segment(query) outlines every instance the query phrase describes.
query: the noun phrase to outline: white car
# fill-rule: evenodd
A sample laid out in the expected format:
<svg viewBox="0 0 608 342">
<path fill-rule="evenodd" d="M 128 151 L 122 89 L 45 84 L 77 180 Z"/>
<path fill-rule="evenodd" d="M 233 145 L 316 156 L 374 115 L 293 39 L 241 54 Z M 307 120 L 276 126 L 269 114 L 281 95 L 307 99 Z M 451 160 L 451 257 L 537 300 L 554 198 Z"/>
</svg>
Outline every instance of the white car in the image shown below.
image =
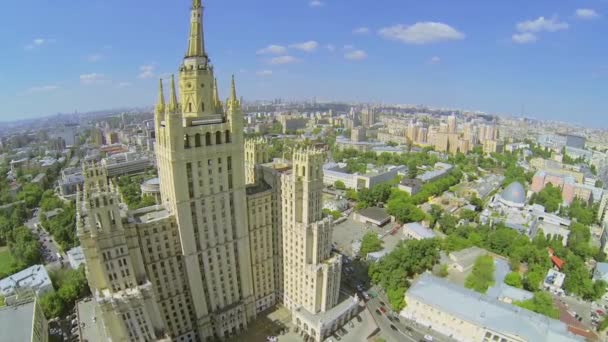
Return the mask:
<svg viewBox="0 0 608 342">
<path fill-rule="evenodd" d="M 423 337 L 425 341 L 433 342 L 432 341 L 434 340 L 433 336 L 426 334 L 427 335 L 423 335 L 425 336 Z"/>
</svg>

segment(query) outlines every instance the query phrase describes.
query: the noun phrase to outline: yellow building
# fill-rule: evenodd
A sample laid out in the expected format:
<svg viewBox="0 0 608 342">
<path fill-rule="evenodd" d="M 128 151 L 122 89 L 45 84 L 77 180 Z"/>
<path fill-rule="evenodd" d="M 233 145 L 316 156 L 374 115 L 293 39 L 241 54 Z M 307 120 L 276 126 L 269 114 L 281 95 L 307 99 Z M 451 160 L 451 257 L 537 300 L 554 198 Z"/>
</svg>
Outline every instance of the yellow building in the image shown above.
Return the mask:
<svg viewBox="0 0 608 342">
<path fill-rule="evenodd" d="M 200 0 L 193 0 L 190 24 L 191 30 L 187 53 L 179 69 L 179 92 L 172 76 L 169 99 L 166 103 L 162 80 L 155 110 L 156 152 L 160 183 L 160 205 L 129 211 L 104 165 L 90 163 L 84 166 L 85 183 L 77 198 L 77 233 L 85 255 L 87 278 L 95 299 L 95 312 L 99 312 L 103 334 L 114 341 L 172 340 L 177 341 L 215 341 L 238 335 L 262 311 L 281 301 L 292 311 L 295 323 L 319 341 L 330 334 L 354 314 L 357 304 L 356 297 L 338 305 L 341 265 L 340 257 L 331 254 L 332 221 L 322 217 L 321 202 L 323 153 L 314 149 L 294 153 L 294 165 L 279 161 L 270 163 L 265 139 L 243 140 L 243 116 L 233 77 L 230 96 L 225 105 L 220 100 L 212 66 L 205 50 L 202 26 L 203 7 Z"/>
</svg>

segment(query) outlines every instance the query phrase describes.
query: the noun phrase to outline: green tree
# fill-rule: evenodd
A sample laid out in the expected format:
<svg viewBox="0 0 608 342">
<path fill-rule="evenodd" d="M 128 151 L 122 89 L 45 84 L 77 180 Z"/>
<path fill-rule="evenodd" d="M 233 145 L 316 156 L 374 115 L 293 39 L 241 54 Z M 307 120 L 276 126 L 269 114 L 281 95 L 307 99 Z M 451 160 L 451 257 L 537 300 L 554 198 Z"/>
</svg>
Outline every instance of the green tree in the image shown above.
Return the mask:
<svg viewBox="0 0 608 342">
<path fill-rule="evenodd" d="M 363 237 L 361 241 L 361 246 L 359 254 L 362 258 L 366 258 L 368 253 L 376 252 L 382 250 L 383 241 L 376 234 L 372 232 L 367 232 Z"/>
<path fill-rule="evenodd" d="M 429 217 L 430 225 L 431 228 L 434 228 L 436 223 L 440 219 L 444 212 L 442 207 L 438 205 L 432 203 L 430 209 L 428 213 Z"/>
<path fill-rule="evenodd" d="M 471 274 L 466 278 L 465 283 L 465 287 L 469 288 L 481 293 L 485 293 L 488 289 L 494 282 L 494 271 L 495 267 L 493 257 L 486 255 L 477 258 L 473 267 Z"/>
<path fill-rule="evenodd" d="M 436 275 L 443 278 L 447 277 L 449 275 L 448 266 L 447 264 L 441 264 L 437 270 Z"/>
<path fill-rule="evenodd" d="M 27 227 L 21 226 L 13 230 L 11 240 L 9 243 L 10 252 L 19 264 L 18 268 L 22 269 L 41 262 L 40 243 L 38 240 Z"/>
<path fill-rule="evenodd" d="M 535 292 L 539 289 L 540 285 L 543 280 L 546 273 L 545 269 L 539 267 L 535 267 L 530 270 L 527 273 L 523 283 L 525 289 L 529 291 Z"/>
<path fill-rule="evenodd" d="M 504 283 L 511 286 L 519 288 L 523 288 L 522 278 L 519 272 L 509 272 L 504 279 Z"/>
<path fill-rule="evenodd" d="M 513 304 L 526 309 L 549 317 L 555 319 L 559 319 L 559 310 L 555 308 L 552 297 L 548 292 L 539 291 L 534 293 L 533 298 L 525 301 L 517 301 Z"/>
<path fill-rule="evenodd" d="M 539 193 L 532 195 L 531 202 L 534 203 L 539 204 L 544 206 L 547 212 L 554 212 L 558 210 L 563 201 L 562 198 L 562 193 L 560 188 L 556 187 L 549 183 Z"/>
<path fill-rule="evenodd" d="M 335 189 L 344 190 L 346 189 L 346 186 L 344 182 L 340 180 L 336 180 L 334 184 Z"/>
<path fill-rule="evenodd" d="M 600 332 L 604 331 L 607 327 L 608 329 L 608 317 L 605 317 L 600 323 L 597 329 Z"/>
<path fill-rule="evenodd" d="M 415 160 L 412 159 L 408 164 L 407 166 L 408 168 L 408 177 L 409 179 L 413 179 L 417 177 L 418 173 L 418 169 L 417 168 L 418 166 Z"/>
</svg>

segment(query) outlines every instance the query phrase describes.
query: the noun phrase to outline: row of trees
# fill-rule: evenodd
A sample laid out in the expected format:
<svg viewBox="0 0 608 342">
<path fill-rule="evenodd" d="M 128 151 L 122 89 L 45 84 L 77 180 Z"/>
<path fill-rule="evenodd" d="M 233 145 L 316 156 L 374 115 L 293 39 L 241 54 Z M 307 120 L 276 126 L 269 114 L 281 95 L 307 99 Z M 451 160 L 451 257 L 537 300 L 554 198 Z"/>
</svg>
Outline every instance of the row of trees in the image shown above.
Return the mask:
<svg viewBox="0 0 608 342">
<path fill-rule="evenodd" d="M 22 225 L 27 216 L 27 212 L 23 204 L 20 204 L 0 212 L 0 246 L 8 246 L 12 261 L 8 268 L 4 269 L 4 272 L 0 273 L 0 278 L 3 278 L 30 266 L 41 262 L 40 243 L 31 231 L 26 227 Z"/>
<path fill-rule="evenodd" d="M 410 280 L 416 275 L 431 269 L 439 260 L 439 252 L 440 242 L 436 239 L 425 239 L 423 240 L 409 240 L 399 243 L 393 251 L 376 263 L 371 264 L 368 270 L 369 275 L 373 283 L 381 285 L 386 291 L 389 302 L 394 311 L 400 311 L 405 305 L 404 297 L 405 291 L 410 287 Z"/>
<path fill-rule="evenodd" d="M 60 246 L 63 251 L 66 251 L 80 244 L 76 235 L 76 210 L 74 202 L 64 202 L 55 197 L 55 199 L 49 199 L 48 202 L 53 202 L 52 206 L 45 205 L 40 216 L 40 222 L 44 228 L 46 230 L 52 235 L 54 239 Z M 62 209 L 53 217 L 47 220 L 45 209 L 51 210 L 58 209 Z"/>
</svg>

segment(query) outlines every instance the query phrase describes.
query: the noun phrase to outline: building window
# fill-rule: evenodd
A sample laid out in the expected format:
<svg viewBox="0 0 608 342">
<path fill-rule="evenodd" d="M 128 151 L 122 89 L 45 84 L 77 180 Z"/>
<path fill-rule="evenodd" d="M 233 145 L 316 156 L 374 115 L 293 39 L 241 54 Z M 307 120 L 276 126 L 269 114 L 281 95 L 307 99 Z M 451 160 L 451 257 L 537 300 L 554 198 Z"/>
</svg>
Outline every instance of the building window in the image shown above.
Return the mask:
<svg viewBox="0 0 608 342">
<path fill-rule="evenodd" d="M 205 138 L 206 136 L 206 146 L 210 146 L 212 144 L 211 141 L 211 133 L 209 132 L 207 132 Z"/>
</svg>

